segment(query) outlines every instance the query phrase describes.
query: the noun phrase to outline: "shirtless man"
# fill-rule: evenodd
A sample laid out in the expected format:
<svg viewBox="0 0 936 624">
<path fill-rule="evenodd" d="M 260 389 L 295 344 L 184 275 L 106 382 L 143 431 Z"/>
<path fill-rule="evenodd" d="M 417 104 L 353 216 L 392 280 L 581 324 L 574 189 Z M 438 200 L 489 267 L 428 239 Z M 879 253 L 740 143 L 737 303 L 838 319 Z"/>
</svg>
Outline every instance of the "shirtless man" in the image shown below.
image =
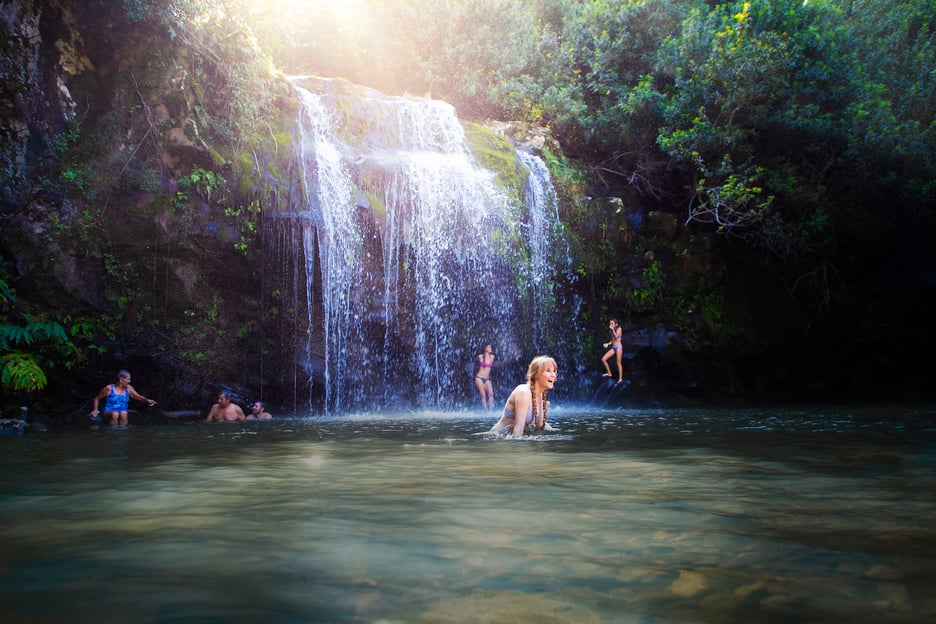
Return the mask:
<svg viewBox="0 0 936 624">
<path fill-rule="evenodd" d="M 266 405 L 260 401 L 256 401 L 251 408 L 252 409 L 251 414 L 246 417 L 247 420 L 265 420 L 273 418 L 271 414 L 266 411 Z"/>
<path fill-rule="evenodd" d="M 218 396 L 218 402 L 213 405 L 207 417 L 204 422 L 228 422 L 245 421 L 246 417 L 242 409 L 231 401 L 230 393 L 222 392 Z"/>
</svg>

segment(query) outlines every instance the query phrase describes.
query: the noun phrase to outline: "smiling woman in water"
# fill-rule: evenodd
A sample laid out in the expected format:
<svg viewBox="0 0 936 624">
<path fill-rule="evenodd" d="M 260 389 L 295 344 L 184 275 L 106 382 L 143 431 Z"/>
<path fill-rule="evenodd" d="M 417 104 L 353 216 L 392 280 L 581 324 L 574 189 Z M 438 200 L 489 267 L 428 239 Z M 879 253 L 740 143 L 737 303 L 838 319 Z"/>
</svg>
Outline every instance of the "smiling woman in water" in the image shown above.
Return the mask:
<svg viewBox="0 0 936 624">
<path fill-rule="evenodd" d="M 527 373 L 527 383 L 519 385 L 515 388 L 506 401 L 503 414 L 499 420 L 491 429 L 490 433 L 500 433 L 509 432 L 515 437 L 521 437 L 526 431 L 539 432 L 554 430 L 547 424 L 547 392 L 553 388 L 557 377 L 557 362 L 550 356 L 538 356 L 531 361 Z"/>
</svg>

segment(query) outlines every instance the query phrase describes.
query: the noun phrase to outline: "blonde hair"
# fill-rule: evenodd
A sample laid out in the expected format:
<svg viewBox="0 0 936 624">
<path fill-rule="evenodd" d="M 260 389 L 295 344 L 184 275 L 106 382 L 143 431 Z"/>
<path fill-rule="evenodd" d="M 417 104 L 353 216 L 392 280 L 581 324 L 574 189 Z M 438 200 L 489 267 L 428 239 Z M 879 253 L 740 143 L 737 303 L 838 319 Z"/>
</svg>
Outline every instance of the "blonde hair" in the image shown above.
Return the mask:
<svg viewBox="0 0 936 624">
<path fill-rule="evenodd" d="M 531 383 L 536 377 L 543 370 L 548 368 L 557 371 L 558 367 L 556 361 L 551 356 L 542 355 L 534 358 L 530 363 L 527 373 L 526 379 L 528 383 Z"/>
</svg>

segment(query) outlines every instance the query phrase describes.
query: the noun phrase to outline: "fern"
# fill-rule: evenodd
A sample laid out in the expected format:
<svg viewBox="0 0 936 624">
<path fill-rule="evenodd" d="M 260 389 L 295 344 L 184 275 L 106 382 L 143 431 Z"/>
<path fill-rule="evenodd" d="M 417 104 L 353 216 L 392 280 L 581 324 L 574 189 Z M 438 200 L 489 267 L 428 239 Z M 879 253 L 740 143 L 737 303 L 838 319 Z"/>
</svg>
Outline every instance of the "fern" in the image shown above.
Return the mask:
<svg viewBox="0 0 936 624">
<path fill-rule="evenodd" d="M 8 345 L 24 344 L 28 345 L 32 343 L 33 337 L 32 333 L 26 328 L 20 326 L 10 325 L 0 325 L 0 347 L 7 348 Z"/>
<path fill-rule="evenodd" d="M 35 392 L 43 389 L 47 384 L 46 375 L 30 354 L 18 352 L 10 352 L 2 356 L 3 365 L 0 371 L 0 383 L 2 387 L 16 391 Z"/>
</svg>

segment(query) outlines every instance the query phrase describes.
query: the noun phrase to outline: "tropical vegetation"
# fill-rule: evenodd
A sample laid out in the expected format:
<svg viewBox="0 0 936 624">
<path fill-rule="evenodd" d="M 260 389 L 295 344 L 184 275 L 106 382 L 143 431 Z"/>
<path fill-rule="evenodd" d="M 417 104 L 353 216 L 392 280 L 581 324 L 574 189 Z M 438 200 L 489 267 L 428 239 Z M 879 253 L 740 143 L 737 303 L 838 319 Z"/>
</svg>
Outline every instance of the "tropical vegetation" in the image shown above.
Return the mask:
<svg viewBox="0 0 936 624">
<path fill-rule="evenodd" d="M 55 205 L 43 231 L 53 249 L 84 249 L 83 257 L 103 270 L 108 284 L 105 312 L 61 314 L 19 295 L 9 285 L 10 262 L 0 262 L 0 349 L 3 389 L 29 393 L 43 389 L 48 367 L 80 365 L 112 345 L 117 328 L 147 323 L 152 333 L 171 338 L 189 364 L 216 358 L 219 340 L 251 338 L 254 326 L 225 319 L 223 295 L 205 275 L 203 303 L 185 310 L 183 321 L 161 313 L 171 302 L 148 300 L 140 288 L 151 268 L 133 263 L 102 236 L 115 211 L 171 214 L 177 237 L 196 240 L 205 206 L 239 233 L 227 245 L 245 258 L 256 248 L 262 206 L 284 201 L 290 192 L 286 159 L 295 109 L 282 73 L 337 76 L 391 94 L 429 96 L 450 101 L 465 120 L 516 120 L 547 127 L 563 149 L 543 152 L 560 188 L 569 235 L 577 243 L 579 286 L 592 306 L 595 326 L 611 314 L 679 328 L 693 350 L 714 355 L 838 349 L 843 361 L 876 349 L 902 358 L 915 346 L 936 344 L 925 313 L 933 302 L 936 271 L 930 250 L 936 190 L 936 0 L 394 0 L 297 1 L 283 0 L 123 0 L 109 9 L 116 26 L 110 57 L 95 56 L 75 25 L 84 4 L 52 0 L 18 4 L 60 16 L 55 46 L 80 112 L 73 122 L 51 126 L 35 167 L 20 167 L 14 153 L 20 135 L 5 126 L 0 136 L 4 214 L 14 214 L 31 200 Z M 7 111 L 28 98 L 33 39 L 26 25 L 2 38 L 0 103 Z M 674 245 L 660 234 L 639 235 L 623 217 L 594 214 L 599 208 L 581 199 L 596 188 L 604 196 L 638 194 L 664 230 L 669 218 L 692 234 Z M 193 166 L 172 170 L 159 137 L 173 126 L 201 155 Z M 149 105 L 173 87 L 161 117 Z M 703 265 L 686 250 L 714 247 Z M 121 94 L 110 101 L 92 97 L 100 90 Z M 106 77 L 93 63 L 114 63 Z M 127 137 L 120 150 L 113 149 L 113 136 Z"/>
</svg>

